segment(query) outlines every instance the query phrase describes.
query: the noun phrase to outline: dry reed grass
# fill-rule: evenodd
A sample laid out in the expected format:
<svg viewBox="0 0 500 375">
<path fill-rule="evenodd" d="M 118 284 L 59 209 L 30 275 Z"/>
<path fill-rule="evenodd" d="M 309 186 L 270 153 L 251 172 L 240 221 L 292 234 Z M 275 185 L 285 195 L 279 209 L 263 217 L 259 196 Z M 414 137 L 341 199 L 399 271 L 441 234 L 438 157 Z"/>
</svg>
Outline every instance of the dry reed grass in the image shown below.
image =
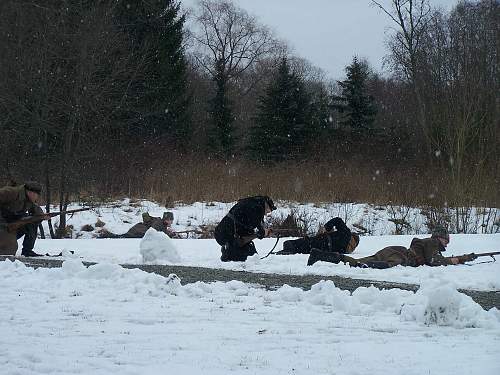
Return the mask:
<svg viewBox="0 0 500 375">
<path fill-rule="evenodd" d="M 440 171 L 428 168 L 423 171 L 405 166 L 377 165 L 359 161 L 314 162 L 308 161 L 264 166 L 244 160 L 235 159 L 229 162 L 205 158 L 187 157 L 160 161 L 153 166 L 122 169 L 104 189 L 97 184 L 88 188 L 98 194 L 103 192 L 114 197 L 125 196 L 152 199 L 168 206 L 179 201 L 187 203 L 198 201 L 233 201 L 241 197 L 262 194 L 269 195 L 275 199 L 312 203 L 333 202 L 362 202 L 376 204 L 401 204 L 413 206 L 427 205 L 436 206 L 461 203 L 455 198 L 449 186 L 447 177 Z M 476 181 L 476 186 L 470 185 L 465 187 L 468 193 L 466 203 L 470 204 L 472 199 L 476 204 L 497 207 L 498 197 L 495 180 L 491 178 L 486 181 Z"/>
</svg>

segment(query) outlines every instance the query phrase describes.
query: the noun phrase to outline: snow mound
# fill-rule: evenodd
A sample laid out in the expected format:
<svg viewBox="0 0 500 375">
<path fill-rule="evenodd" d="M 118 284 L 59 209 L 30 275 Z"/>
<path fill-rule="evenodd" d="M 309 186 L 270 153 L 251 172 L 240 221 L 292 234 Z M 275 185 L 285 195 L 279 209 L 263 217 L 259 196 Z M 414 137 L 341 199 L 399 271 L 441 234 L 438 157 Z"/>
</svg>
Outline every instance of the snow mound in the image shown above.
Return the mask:
<svg viewBox="0 0 500 375">
<path fill-rule="evenodd" d="M 144 263 L 154 264 L 171 263 L 181 263 L 181 258 L 175 246 L 173 241 L 169 236 L 162 232 L 159 232 L 152 228 L 149 228 L 140 243 L 140 252 Z"/>
<path fill-rule="evenodd" d="M 473 301 L 471 297 L 457 291 L 455 287 L 448 283 L 439 283 L 435 281 L 426 285 L 422 285 L 415 295 L 415 302 L 403 305 L 401 311 L 402 320 L 414 320 L 426 325 L 449 326 L 457 328 L 463 328 L 492 327 L 498 324 L 498 318 L 493 310 L 487 311 L 483 310 L 481 306 Z"/>
</svg>

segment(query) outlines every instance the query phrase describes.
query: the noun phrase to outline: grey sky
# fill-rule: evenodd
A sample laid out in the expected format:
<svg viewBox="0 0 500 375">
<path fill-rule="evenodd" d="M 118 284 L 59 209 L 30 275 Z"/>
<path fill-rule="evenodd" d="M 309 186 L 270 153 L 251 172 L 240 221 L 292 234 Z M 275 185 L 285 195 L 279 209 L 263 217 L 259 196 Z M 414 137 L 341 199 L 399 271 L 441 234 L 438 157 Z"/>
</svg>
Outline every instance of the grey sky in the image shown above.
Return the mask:
<svg viewBox="0 0 500 375">
<path fill-rule="evenodd" d="M 270 27 L 280 39 L 287 41 L 296 54 L 309 60 L 316 66 L 324 70 L 328 77 L 336 79 L 344 78 L 344 69 L 351 61 L 354 55 L 367 59 L 373 68 L 377 71 L 382 72 L 382 60 L 386 52 L 384 42 L 386 33 L 392 25 L 388 17 L 379 9 L 371 5 L 370 0 L 232 0 L 235 4 L 256 16 L 261 23 Z M 430 0 L 431 5 L 442 7 L 448 10 L 459 2 L 455 0 Z M 190 6 L 195 4 L 196 0 L 182 0 L 183 4 Z M 380 0 L 381 3 L 390 7 L 390 0 Z"/>
</svg>

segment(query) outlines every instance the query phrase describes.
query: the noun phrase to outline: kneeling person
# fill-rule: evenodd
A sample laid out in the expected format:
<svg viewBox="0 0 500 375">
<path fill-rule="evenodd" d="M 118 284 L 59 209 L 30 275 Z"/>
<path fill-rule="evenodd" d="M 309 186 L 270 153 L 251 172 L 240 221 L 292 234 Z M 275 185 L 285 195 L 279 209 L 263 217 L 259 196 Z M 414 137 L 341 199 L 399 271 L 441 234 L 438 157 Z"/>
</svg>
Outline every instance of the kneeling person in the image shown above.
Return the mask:
<svg viewBox="0 0 500 375">
<path fill-rule="evenodd" d="M 33 251 L 34 246 L 37 236 L 37 231 L 39 223 L 30 223 L 24 225 L 14 232 L 8 231 L 8 224 L 15 222 L 27 216 L 40 215 L 40 221 L 46 219 L 42 210 L 37 203 L 41 193 L 42 187 L 38 182 L 28 182 L 23 185 L 15 186 L 7 186 L 0 189 L 0 254 L 5 255 L 15 255 L 18 247 L 17 240 L 24 236 L 21 256 L 41 256 Z"/>
<path fill-rule="evenodd" d="M 270 230 L 264 228 L 264 216 L 272 212 L 276 208 L 272 200 L 267 196 L 255 196 L 241 199 L 231 208 L 229 212 L 216 227 L 214 235 L 217 242 L 221 247 L 221 261 L 225 262 L 230 261 L 245 261 L 248 257 L 257 253 L 252 239 L 258 238 L 261 239 L 269 236 Z"/>
</svg>

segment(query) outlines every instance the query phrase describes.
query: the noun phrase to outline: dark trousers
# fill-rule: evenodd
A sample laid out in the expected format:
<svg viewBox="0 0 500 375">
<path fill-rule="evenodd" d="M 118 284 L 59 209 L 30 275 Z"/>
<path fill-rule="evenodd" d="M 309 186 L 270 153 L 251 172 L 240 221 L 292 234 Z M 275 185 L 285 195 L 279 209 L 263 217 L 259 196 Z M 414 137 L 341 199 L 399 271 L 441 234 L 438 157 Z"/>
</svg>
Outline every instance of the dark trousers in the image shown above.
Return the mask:
<svg viewBox="0 0 500 375">
<path fill-rule="evenodd" d="M 288 240 L 283 243 L 283 252 L 289 254 L 310 254 L 311 248 L 310 240 L 309 237 L 299 238 L 301 239 L 292 240 Z"/>
<path fill-rule="evenodd" d="M 230 261 L 246 261 L 247 257 L 253 255 L 257 253 L 254 243 L 250 242 L 242 246 L 238 246 L 235 240 L 228 242 L 221 247 L 222 256 L 221 254 L 221 261 L 225 262 Z"/>
<path fill-rule="evenodd" d="M 16 233 L 16 239 L 18 239 L 24 236 L 22 251 L 23 252 L 33 250 L 34 246 L 37 236 L 38 223 L 30 223 L 18 229 Z"/>
</svg>

